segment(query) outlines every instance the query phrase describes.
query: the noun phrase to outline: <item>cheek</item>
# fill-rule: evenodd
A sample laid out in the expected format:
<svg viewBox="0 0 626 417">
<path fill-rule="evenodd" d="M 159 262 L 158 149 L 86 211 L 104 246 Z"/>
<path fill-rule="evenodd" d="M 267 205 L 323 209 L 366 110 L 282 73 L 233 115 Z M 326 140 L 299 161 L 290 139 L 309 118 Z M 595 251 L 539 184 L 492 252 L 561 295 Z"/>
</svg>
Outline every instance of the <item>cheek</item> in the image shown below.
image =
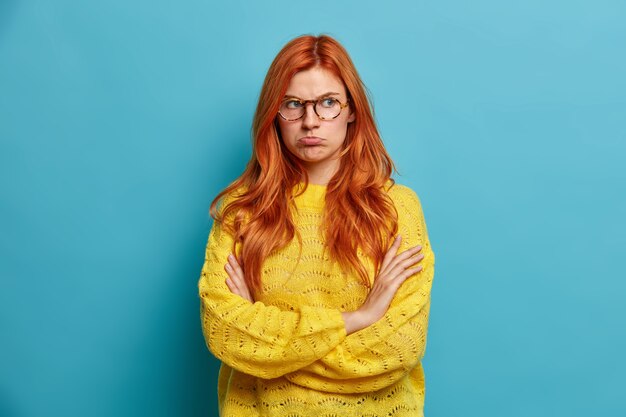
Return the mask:
<svg viewBox="0 0 626 417">
<path fill-rule="evenodd" d="M 333 135 L 339 140 L 345 140 L 346 134 L 347 136 L 347 131 L 348 123 L 344 121 L 341 122 L 336 124 L 333 129 Z"/>
<path fill-rule="evenodd" d="M 292 124 L 285 124 L 278 122 L 278 131 L 280 140 L 282 143 L 290 152 L 295 153 L 296 151 L 295 138 L 297 137 L 296 130 Z"/>
<path fill-rule="evenodd" d="M 285 142 L 289 142 L 289 141 L 293 135 L 293 125 L 284 123 L 280 121 L 278 123 L 279 132 L 281 137 Z"/>
</svg>

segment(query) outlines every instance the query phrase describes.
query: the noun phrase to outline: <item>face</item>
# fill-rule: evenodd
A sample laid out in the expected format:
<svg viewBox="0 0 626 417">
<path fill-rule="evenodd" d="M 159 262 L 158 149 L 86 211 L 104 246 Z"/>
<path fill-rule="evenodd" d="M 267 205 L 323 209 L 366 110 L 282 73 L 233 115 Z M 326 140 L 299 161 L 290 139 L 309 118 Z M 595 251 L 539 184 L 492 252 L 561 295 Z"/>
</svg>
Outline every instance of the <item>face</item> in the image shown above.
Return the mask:
<svg viewBox="0 0 626 417">
<path fill-rule="evenodd" d="M 336 118 L 329 120 L 320 120 L 315 112 L 313 103 L 307 103 L 303 117 L 294 121 L 288 121 L 279 116 L 277 118 L 282 139 L 286 148 L 304 164 L 311 178 L 315 177 L 317 181 L 327 182 L 334 173 L 339 165 L 339 155 L 346 137 L 347 125 L 355 120 L 355 115 L 349 105 L 341 110 L 340 114 Z M 328 97 L 337 99 L 344 105 L 347 101 L 347 93 L 342 81 L 331 72 L 320 67 L 314 67 L 295 74 L 289 84 L 284 99 L 293 98 L 304 100 L 315 100 Z"/>
</svg>

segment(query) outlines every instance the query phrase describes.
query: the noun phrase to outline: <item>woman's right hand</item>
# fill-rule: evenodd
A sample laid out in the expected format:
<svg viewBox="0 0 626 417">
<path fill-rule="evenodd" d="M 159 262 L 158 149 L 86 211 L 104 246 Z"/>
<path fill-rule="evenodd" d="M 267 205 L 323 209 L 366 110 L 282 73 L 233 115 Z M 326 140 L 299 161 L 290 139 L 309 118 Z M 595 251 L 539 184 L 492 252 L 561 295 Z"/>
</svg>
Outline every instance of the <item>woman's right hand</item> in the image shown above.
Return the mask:
<svg viewBox="0 0 626 417">
<path fill-rule="evenodd" d="M 358 310 L 351 312 L 342 312 L 347 334 L 350 334 L 369 326 L 382 318 L 386 312 L 392 300 L 402 283 L 410 276 L 422 270 L 422 266 L 410 267 L 419 262 L 424 258 L 423 254 L 417 255 L 422 248 L 418 246 L 409 249 L 399 254 L 397 253 L 402 238 L 398 235 L 386 254 L 381 265 L 379 273 L 375 279 L 372 287 L 364 303 Z"/>
</svg>

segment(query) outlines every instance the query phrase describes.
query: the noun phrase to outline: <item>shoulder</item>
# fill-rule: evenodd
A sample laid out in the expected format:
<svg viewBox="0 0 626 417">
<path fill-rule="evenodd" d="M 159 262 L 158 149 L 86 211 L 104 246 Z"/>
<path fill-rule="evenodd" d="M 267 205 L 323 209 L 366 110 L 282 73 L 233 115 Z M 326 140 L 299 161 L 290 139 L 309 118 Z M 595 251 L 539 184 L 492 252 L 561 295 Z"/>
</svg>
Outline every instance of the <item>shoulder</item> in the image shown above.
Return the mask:
<svg viewBox="0 0 626 417">
<path fill-rule="evenodd" d="M 407 237 L 408 241 L 419 244 L 429 246 L 428 233 L 425 217 L 420 198 L 416 192 L 408 186 L 396 183 L 392 184 L 388 183 L 387 192 L 397 211 L 399 233 Z"/>
<path fill-rule="evenodd" d="M 239 199 L 246 194 L 247 190 L 247 186 L 239 186 L 224 193 L 220 198 L 219 203 L 220 211 L 224 210 L 227 206 L 233 203 Z"/>
<path fill-rule="evenodd" d="M 236 188 L 235 188 L 224 194 L 222 201 L 225 203 L 229 203 L 238 199 L 245 195 L 248 189 L 248 187 L 243 185 Z"/>
<path fill-rule="evenodd" d="M 389 181 L 386 186 L 386 190 L 388 195 L 393 202 L 400 214 L 400 210 L 411 212 L 415 214 L 421 214 L 422 208 L 420 199 L 417 193 L 413 189 L 408 186 Z"/>
<path fill-rule="evenodd" d="M 246 187 L 241 186 L 233 188 L 229 190 L 230 186 L 220 192 L 212 204 L 211 211 L 211 215 L 215 221 L 214 226 L 218 225 L 226 226 L 227 229 L 234 224 L 235 219 L 241 211 L 240 207 L 234 206 L 237 201 L 244 196 L 247 190 Z"/>
</svg>

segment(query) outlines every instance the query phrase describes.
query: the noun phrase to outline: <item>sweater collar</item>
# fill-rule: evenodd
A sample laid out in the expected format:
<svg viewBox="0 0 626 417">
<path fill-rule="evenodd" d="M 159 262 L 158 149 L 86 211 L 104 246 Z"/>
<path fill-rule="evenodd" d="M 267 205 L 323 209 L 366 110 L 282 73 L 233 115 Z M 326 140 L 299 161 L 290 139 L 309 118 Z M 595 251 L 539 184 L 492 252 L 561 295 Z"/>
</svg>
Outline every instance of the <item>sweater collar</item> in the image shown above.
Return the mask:
<svg viewBox="0 0 626 417">
<path fill-rule="evenodd" d="M 309 183 L 306 187 L 303 194 L 296 196 L 299 192 L 305 188 L 304 182 L 299 182 L 293 189 L 294 201 L 298 207 L 323 208 L 325 204 L 325 198 L 327 187 L 326 185 L 313 184 Z"/>
</svg>

